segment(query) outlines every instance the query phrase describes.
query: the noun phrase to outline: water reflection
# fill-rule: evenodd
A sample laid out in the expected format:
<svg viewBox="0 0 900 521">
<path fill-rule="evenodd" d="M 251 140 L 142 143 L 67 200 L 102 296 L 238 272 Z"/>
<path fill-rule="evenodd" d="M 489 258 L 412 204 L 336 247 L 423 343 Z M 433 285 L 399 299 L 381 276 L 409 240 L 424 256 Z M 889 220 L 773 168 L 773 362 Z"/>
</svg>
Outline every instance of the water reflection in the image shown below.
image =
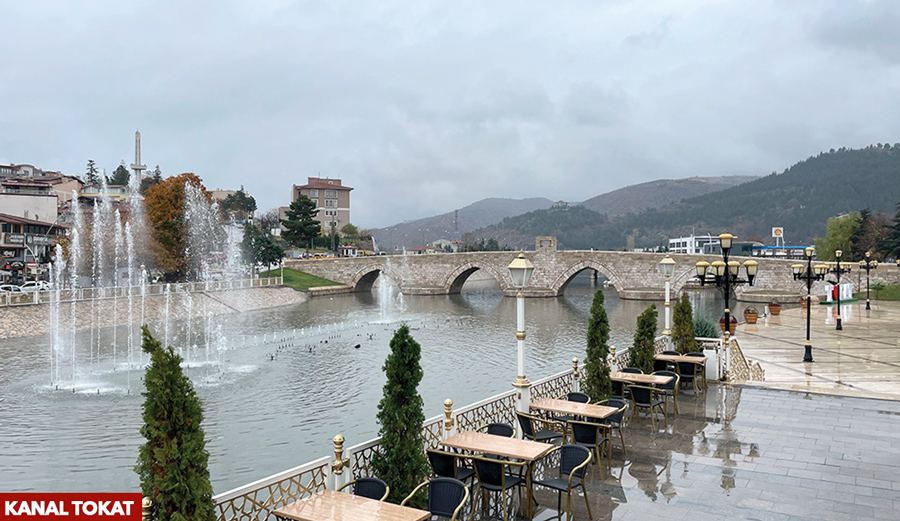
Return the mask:
<svg viewBox="0 0 900 521">
<path fill-rule="evenodd" d="M 188 372 L 203 403 L 213 486 L 217 493 L 330 453 L 332 435 L 342 432 L 350 445 L 372 438 L 377 432 L 374 411 L 385 379 L 381 367 L 388 353 L 391 335 L 401 322 L 408 323 L 421 346 L 424 375 L 420 388 L 429 418 L 443 412 L 442 400 L 449 397 L 461 406 L 509 389 L 516 373 L 515 300 L 503 297 L 495 281 L 466 283 L 461 294 L 445 296 L 410 296 L 391 293 L 387 308 L 381 291 L 313 299 L 304 304 L 217 318 L 216 332 L 228 342 L 219 364 L 204 363 L 203 353 L 188 347 L 194 359 Z M 46 388 L 49 338 L 26 338 L 0 341 L 0 426 L 0 491 L 106 491 L 137 490 L 139 481 L 132 470 L 141 441 L 141 370 L 105 370 L 104 360 L 97 360 L 85 376 L 100 392 L 56 392 Z M 572 359 L 584 357 L 587 319 L 594 291 L 586 274 L 570 282 L 562 299 L 526 299 L 526 374 L 533 380 L 567 369 Z M 619 300 L 614 290 L 604 290 L 613 344 L 630 346 L 636 317 L 650 303 Z M 203 338 L 205 325 L 196 320 L 192 323 L 173 321 L 170 339 Z M 126 328 L 79 332 L 87 346 L 92 335 L 125 338 Z"/>
</svg>

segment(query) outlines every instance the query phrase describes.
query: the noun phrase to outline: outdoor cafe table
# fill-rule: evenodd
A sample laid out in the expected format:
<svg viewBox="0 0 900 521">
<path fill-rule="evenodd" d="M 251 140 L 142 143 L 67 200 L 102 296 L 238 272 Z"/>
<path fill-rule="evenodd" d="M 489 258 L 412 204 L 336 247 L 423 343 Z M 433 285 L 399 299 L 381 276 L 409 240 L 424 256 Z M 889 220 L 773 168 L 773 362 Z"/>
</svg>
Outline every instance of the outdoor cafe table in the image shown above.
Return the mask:
<svg viewBox="0 0 900 521">
<path fill-rule="evenodd" d="M 610 372 L 610 379 L 612 380 L 629 384 L 648 385 L 664 385 L 670 382 L 674 378 L 671 376 L 664 376 L 648 374 L 616 372 Z"/>
<path fill-rule="evenodd" d="M 554 445 L 527 440 L 488 434 L 483 432 L 463 431 L 441 442 L 442 446 L 479 453 L 493 454 L 521 460 L 528 462 L 526 474 L 527 505 L 526 510 L 526 515 L 529 519 L 533 517 L 532 501 L 533 497 L 532 483 L 534 462 L 553 449 Z"/>
<path fill-rule="evenodd" d="M 346 493 L 325 489 L 309 497 L 299 500 L 277 509 L 272 512 L 279 520 L 310 521 L 423 521 L 432 517 L 430 512 L 371 499 Z"/>
<path fill-rule="evenodd" d="M 657 354 L 654 358 L 658 360 L 676 363 L 687 363 L 699 365 L 705 365 L 707 358 L 706 356 L 667 355 L 661 354 Z M 703 381 L 703 388 L 706 389 L 707 385 L 704 370 L 702 379 Z"/>
<path fill-rule="evenodd" d="M 576 402 L 565 400 L 545 398 L 530 404 L 530 408 L 534 409 L 569 415 L 593 418 L 603 420 L 615 414 L 618 410 L 617 408 L 600 405 Z"/>
</svg>

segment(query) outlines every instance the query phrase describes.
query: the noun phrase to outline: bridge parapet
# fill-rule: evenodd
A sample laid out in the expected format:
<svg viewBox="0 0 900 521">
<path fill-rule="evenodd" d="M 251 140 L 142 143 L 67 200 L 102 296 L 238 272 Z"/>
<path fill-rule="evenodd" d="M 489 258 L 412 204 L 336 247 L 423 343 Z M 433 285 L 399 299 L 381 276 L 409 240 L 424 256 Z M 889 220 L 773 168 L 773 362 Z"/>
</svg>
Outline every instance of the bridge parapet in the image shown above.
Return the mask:
<svg viewBox="0 0 900 521">
<path fill-rule="evenodd" d="M 288 267 L 342 283 L 359 291 L 369 291 L 376 280 L 383 275 L 387 276 L 406 294 L 431 295 L 458 293 L 467 279 L 477 271 L 483 271 L 496 280 L 506 296 L 514 296 L 516 292 L 506 267 L 517 255 L 516 251 L 441 254 L 397 255 L 286 261 Z M 657 268 L 665 253 L 651 253 L 589 250 L 570 250 L 558 251 L 551 247 L 539 248 L 535 251 L 528 251 L 524 254 L 536 266 L 531 282 L 524 292 L 527 297 L 559 297 L 574 276 L 584 270 L 595 270 L 606 276 L 622 298 L 646 300 L 663 300 L 665 280 Z M 800 295 L 805 291 L 805 285 L 793 280 L 790 260 L 753 257 L 759 262 L 759 271 L 754 287 L 740 286 L 735 289 L 738 299 L 745 291 L 762 292 L 769 291 Z M 695 264 L 701 260 L 711 261 L 713 256 L 673 254 L 676 264 L 671 284 L 673 294 L 677 294 L 696 277 Z M 742 263 L 746 258 L 731 257 Z"/>
</svg>

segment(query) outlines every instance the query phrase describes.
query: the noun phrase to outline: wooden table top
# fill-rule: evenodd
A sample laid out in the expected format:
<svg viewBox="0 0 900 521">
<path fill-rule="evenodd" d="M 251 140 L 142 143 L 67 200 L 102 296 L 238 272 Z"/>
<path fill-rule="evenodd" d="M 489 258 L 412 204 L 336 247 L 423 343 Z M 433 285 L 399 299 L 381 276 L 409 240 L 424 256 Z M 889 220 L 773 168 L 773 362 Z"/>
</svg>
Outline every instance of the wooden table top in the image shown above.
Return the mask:
<svg viewBox="0 0 900 521">
<path fill-rule="evenodd" d="M 369 520 L 386 521 L 423 521 L 432 517 L 430 512 L 366 498 L 332 490 L 323 490 L 311 496 L 292 503 L 273 511 L 274 516 L 297 521 L 365 521 Z"/>
<path fill-rule="evenodd" d="M 699 364 L 703 363 L 707 360 L 706 356 L 699 357 L 697 356 L 675 355 L 670 355 L 658 354 L 653 357 L 657 360 L 675 362 L 682 362 Z"/>
<path fill-rule="evenodd" d="M 611 372 L 610 375 L 611 380 L 628 383 L 643 384 L 664 385 L 670 382 L 674 378 L 671 376 L 663 376 L 647 374 L 615 372 Z"/>
<path fill-rule="evenodd" d="M 531 409 L 536 409 L 558 413 L 571 415 L 588 417 L 598 419 L 605 419 L 616 413 L 618 409 L 611 407 L 600 405 L 576 402 L 565 400 L 545 398 L 537 401 L 530 405 Z"/>
<path fill-rule="evenodd" d="M 457 449 L 483 453 L 494 454 L 526 461 L 534 461 L 543 456 L 555 446 L 550 444 L 521 439 L 500 436 L 474 431 L 463 431 L 441 442 L 440 445 Z"/>
</svg>

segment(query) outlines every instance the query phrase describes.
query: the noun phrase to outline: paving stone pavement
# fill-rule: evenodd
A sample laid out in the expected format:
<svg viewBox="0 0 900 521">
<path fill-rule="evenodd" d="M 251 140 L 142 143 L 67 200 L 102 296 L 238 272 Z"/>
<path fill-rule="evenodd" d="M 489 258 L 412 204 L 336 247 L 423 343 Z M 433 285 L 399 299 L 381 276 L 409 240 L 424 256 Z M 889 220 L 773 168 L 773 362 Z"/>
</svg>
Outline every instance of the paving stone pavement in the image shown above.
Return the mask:
<svg viewBox="0 0 900 521">
<path fill-rule="evenodd" d="M 842 307 L 843 331 L 835 331 L 835 307 L 814 306 L 810 317 L 814 363 L 802 363 L 806 321 L 805 309 L 784 309 L 779 317 L 764 317 L 757 326 L 740 325 L 736 334 L 746 356 L 760 362 L 766 370 L 766 381 L 741 386 L 715 383 L 697 397 L 687 388 L 679 394 L 679 416 L 675 419 L 670 408 L 668 425 L 653 430 L 647 416 L 638 417 L 625 429 L 627 455 L 622 452 L 618 439 L 613 437 L 612 470 L 601 477 L 595 465 L 590 470 L 587 486 L 594 520 L 675 520 L 708 521 L 742 519 L 765 521 L 789 521 L 900 520 L 900 303 L 873 302 L 868 313 L 863 301 Z M 556 493 L 538 489 L 535 494 L 540 503 L 535 520 L 557 519 Z M 582 494 L 572 498 L 574 520 L 589 519 Z M 502 519 L 496 511 L 478 512 L 478 519 Z"/>
</svg>

